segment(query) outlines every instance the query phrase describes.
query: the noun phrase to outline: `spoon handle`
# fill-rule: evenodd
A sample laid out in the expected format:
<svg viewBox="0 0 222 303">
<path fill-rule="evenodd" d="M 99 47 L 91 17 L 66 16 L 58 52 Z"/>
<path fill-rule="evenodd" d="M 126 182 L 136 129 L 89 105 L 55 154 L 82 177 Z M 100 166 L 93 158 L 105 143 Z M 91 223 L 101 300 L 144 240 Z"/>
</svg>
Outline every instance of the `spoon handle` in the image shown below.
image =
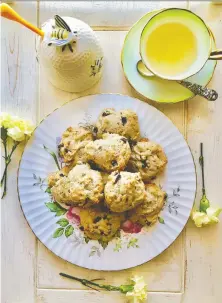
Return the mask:
<svg viewBox="0 0 222 303">
<path fill-rule="evenodd" d="M 214 101 L 218 98 L 218 94 L 215 90 L 207 88 L 197 84 L 189 82 L 190 81 L 183 80 L 181 81 L 179 81 L 179 83 L 191 91 L 196 95 L 202 96 L 203 97 L 209 101 Z"/>
<path fill-rule="evenodd" d="M 17 13 L 8 5 L 6 3 L 2 3 L 1 5 L 0 3 L 0 15 L 5 18 L 15 21 L 23 25 L 31 30 L 37 34 L 43 37 L 44 36 L 44 32 L 40 29 L 38 28 L 34 25 L 30 23 L 24 19 Z"/>
<path fill-rule="evenodd" d="M 211 52 L 209 59 L 210 60 L 222 60 L 222 49 L 218 49 L 218 50 Z"/>
</svg>

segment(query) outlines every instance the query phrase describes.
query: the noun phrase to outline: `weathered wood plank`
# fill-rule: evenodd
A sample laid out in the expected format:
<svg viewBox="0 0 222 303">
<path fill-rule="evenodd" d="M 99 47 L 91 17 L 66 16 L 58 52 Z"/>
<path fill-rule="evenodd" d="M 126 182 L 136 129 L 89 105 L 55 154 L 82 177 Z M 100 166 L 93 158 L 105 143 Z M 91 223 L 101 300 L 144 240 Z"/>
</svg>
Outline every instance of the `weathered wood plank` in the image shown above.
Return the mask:
<svg viewBox="0 0 222 303">
<path fill-rule="evenodd" d="M 2 302 L 7 303 L 33 303 L 35 300 L 35 265 L 36 253 L 35 248 L 36 240 L 22 213 L 18 199 L 17 190 L 17 175 L 18 163 L 23 147 L 21 146 L 14 155 L 9 168 L 8 181 L 8 192 L 6 198 L 1 201 L 1 206 L 2 220 L 1 224 L 2 228 L 2 272 L 3 276 L 2 283 Z M 37 71 L 35 51 L 35 35 L 17 23 L 2 18 L 1 24 L 1 100 L 2 110 L 23 117 L 31 119 L 36 123 L 37 93 Z M 26 2 L 17 2 L 11 6 L 20 14 L 35 24 L 37 24 L 37 7 L 36 0 L 30 3 Z"/>
<path fill-rule="evenodd" d="M 52 303 L 57 302 L 55 303 L 74 302 L 83 303 L 87 302 L 94 303 L 113 303 L 113 302 L 117 303 L 121 303 L 127 301 L 124 295 L 114 292 L 115 293 L 99 292 L 92 291 L 62 290 L 45 290 L 39 289 L 37 295 L 37 303 Z M 148 293 L 147 303 L 181 303 L 181 294 L 157 293 Z"/>
<path fill-rule="evenodd" d="M 222 164 L 221 156 L 222 150 L 222 122 L 221 118 L 222 106 L 222 93 L 221 80 L 222 62 L 219 60 L 214 76 L 209 86 L 217 90 L 219 94 L 219 99 L 214 103 L 207 102 L 201 98 L 197 97 L 189 101 L 188 106 L 188 117 L 187 134 L 188 142 L 192 150 L 197 167 L 198 190 L 196 200 L 196 206 L 198 207 L 201 196 L 201 179 L 200 168 L 198 162 L 200 141 L 204 143 L 205 171 L 207 195 L 212 204 L 222 206 L 221 196 Z M 222 265 L 221 261 L 222 249 L 222 225 L 220 224 L 202 229 L 197 229 L 192 222 L 189 222 L 187 230 L 186 248 L 187 252 L 187 271 L 185 280 L 186 284 L 184 299 L 184 303 L 199 301 L 203 303 L 216 303 L 221 302 L 222 298 L 221 293 L 221 279 Z M 190 2 L 190 9 L 200 15 L 210 26 L 215 36 L 218 47 L 222 47 L 222 7 L 208 3 L 204 5 L 199 2 Z"/>
<path fill-rule="evenodd" d="M 126 283 L 129 277 L 135 274 L 143 275 L 149 286 L 149 291 L 163 291 L 180 292 L 182 287 L 183 265 L 183 255 L 181 237 L 174 242 L 174 244 L 158 257 L 151 261 L 135 268 L 116 272 L 101 272 L 89 270 L 72 265 L 59 258 L 47 250 L 43 245 L 39 243 L 38 258 L 38 287 L 41 288 L 66 289 L 84 289 L 85 287 L 71 280 L 62 278 L 59 276 L 59 272 L 63 272 L 72 275 L 89 279 L 99 278 L 101 277 L 105 278 L 107 283 L 116 285 Z"/>
<path fill-rule="evenodd" d="M 57 14 L 65 16 L 70 16 L 78 18 L 87 23 L 91 26 L 102 27 L 113 27 L 117 30 L 123 28 L 130 27 L 140 18 L 146 13 L 155 10 L 171 7 L 186 7 L 187 1 L 117 1 L 70 1 L 66 2 L 58 1 L 40 1 L 40 21 L 41 23 Z"/>
</svg>

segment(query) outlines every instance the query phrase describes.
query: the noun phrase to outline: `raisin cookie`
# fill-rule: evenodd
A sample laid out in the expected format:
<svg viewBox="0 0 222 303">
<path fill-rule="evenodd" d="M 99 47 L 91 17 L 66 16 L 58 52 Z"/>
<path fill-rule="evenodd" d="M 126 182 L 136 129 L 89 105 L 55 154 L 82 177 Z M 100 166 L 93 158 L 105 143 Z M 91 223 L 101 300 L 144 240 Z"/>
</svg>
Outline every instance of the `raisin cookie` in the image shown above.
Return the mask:
<svg viewBox="0 0 222 303">
<path fill-rule="evenodd" d="M 84 163 L 86 162 L 85 159 L 85 154 L 84 149 L 86 145 L 89 141 L 93 141 L 93 135 L 91 131 L 82 127 L 78 127 L 74 128 L 70 127 L 63 133 L 62 138 L 60 143 L 58 146 L 59 151 L 59 155 L 63 158 L 65 163 L 72 163 L 72 165 L 74 165 L 78 162 L 80 161 Z"/>
<path fill-rule="evenodd" d="M 88 209 L 81 209 L 80 214 L 80 221 L 81 225 L 80 229 L 84 231 L 85 236 L 89 238 L 89 239 L 98 240 L 102 242 L 108 243 L 116 234 L 120 229 L 121 223 L 123 220 L 123 216 L 119 214 L 116 214 L 108 212 L 104 212 L 96 208 L 90 208 Z"/>
<path fill-rule="evenodd" d="M 123 110 L 118 112 L 111 108 L 112 109 L 105 109 L 100 115 L 96 124 L 97 135 L 100 139 L 104 133 L 113 133 L 121 135 L 131 140 L 137 140 L 140 136 L 139 126 L 138 119 L 136 113 L 130 110 Z"/>
<path fill-rule="evenodd" d="M 73 206 L 80 206 L 87 207 L 98 204 L 103 198 L 103 192 L 104 186 L 101 174 L 97 171 L 92 170 L 88 164 L 78 164 L 69 172 L 67 177 L 64 177 L 57 181 L 55 185 L 51 189 L 54 200 L 60 203 L 64 203 L 69 204 Z"/>
<path fill-rule="evenodd" d="M 131 150 L 128 142 L 126 138 L 115 134 L 104 134 L 101 139 L 96 140 L 88 143 L 85 148 L 85 153 L 86 151 L 88 161 L 91 165 L 94 164 L 98 167 L 97 168 L 107 172 L 111 172 L 117 170 L 123 170 L 126 166 L 129 160 L 131 154 Z"/>
<path fill-rule="evenodd" d="M 154 177 L 160 172 L 163 170 L 167 162 L 167 158 L 161 146 L 155 143 L 150 141 L 147 139 L 141 139 L 141 140 L 132 146 L 132 151 L 130 159 L 128 165 L 128 169 L 131 171 L 136 172 L 140 172 L 142 177 L 143 181 L 148 181 Z"/>
<path fill-rule="evenodd" d="M 156 222 L 159 213 L 163 207 L 166 196 L 166 194 L 160 187 L 155 184 L 145 184 L 146 194 L 144 202 L 129 212 L 129 220 L 130 220 L 135 223 L 138 223 L 144 226 L 145 225 L 150 225 Z"/>
<path fill-rule="evenodd" d="M 141 178 L 140 173 L 132 173 L 123 171 L 125 172 L 114 172 L 109 176 L 108 181 L 105 186 L 104 192 L 105 196 L 105 202 L 107 206 L 111 211 L 116 212 L 123 212 L 131 209 L 137 206 L 144 201 L 145 197 L 145 186 Z"/>
</svg>

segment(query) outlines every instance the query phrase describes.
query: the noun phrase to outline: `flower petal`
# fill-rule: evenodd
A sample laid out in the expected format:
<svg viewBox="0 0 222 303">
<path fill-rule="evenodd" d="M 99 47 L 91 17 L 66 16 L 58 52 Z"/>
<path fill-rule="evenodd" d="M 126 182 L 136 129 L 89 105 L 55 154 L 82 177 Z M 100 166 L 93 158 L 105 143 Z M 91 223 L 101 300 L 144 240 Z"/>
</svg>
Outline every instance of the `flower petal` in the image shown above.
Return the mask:
<svg viewBox="0 0 222 303">
<path fill-rule="evenodd" d="M 197 211 L 193 211 L 192 216 L 192 218 L 194 222 L 197 227 L 203 227 L 201 226 L 206 225 L 210 223 L 210 221 L 206 213 Z"/>
<path fill-rule="evenodd" d="M 8 136 L 12 138 L 13 140 L 18 141 L 23 141 L 25 139 L 25 135 L 23 131 L 21 131 L 19 127 L 15 126 L 17 127 L 9 128 L 7 132 Z"/>
<path fill-rule="evenodd" d="M 134 277 L 130 279 L 134 282 L 134 286 L 133 291 L 130 291 L 126 293 L 126 296 L 131 297 L 134 301 L 135 302 L 143 302 L 147 297 L 147 284 L 145 282 L 143 277 L 139 276 L 134 276 Z"/>
<path fill-rule="evenodd" d="M 12 116 L 10 114 L 3 112 L 1 113 L 0 114 L 0 127 L 8 128 L 12 126 Z"/>
<path fill-rule="evenodd" d="M 216 223 L 220 222 L 219 221 L 218 217 L 220 213 L 222 210 L 222 208 L 216 207 L 209 207 L 206 211 L 211 224 Z"/>
</svg>

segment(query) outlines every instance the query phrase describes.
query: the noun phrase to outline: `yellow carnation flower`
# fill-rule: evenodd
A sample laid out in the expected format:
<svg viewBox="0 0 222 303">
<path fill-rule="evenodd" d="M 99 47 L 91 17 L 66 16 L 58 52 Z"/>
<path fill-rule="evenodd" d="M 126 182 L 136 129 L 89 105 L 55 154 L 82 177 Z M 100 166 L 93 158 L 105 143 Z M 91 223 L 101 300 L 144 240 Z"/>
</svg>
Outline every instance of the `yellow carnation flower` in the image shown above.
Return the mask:
<svg viewBox="0 0 222 303">
<path fill-rule="evenodd" d="M 192 218 L 194 222 L 197 227 L 200 227 L 217 223 L 219 222 L 219 218 L 218 217 L 220 213 L 222 210 L 222 208 L 209 207 L 209 209 L 208 207 L 205 214 L 205 212 L 193 211 L 192 216 Z"/>
<path fill-rule="evenodd" d="M 145 299 L 146 301 L 147 295 L 147 285 L 145 282 L 143 277 L 139 276 L 135 276 L 131 279 L 134 283 L 133 290 L 126 293 L 126 296 L 130 298 L 132 301 L 134 303 L 144 302 Z"/>
<path fill-rule="evenodd" d="M 15 116 L 11 116 L 10 114 L 4 112 L 0 114 L 0 127 L 5 127 L 3 128 L 7 129 L 7 135 L 16 141 L 23 141 L 25 138 L 25 136 L 31 136 L 32 133 L 34 129 L 34 127 L 31 123 L 30 121 L 21 119 L 19 117 Z"/>
<path fill-rule="evenodd" d="M 222 208 L 216 207 L 218 208 L 212 207 L 210 205 L 210 201 L 207 199 L 205 186 L 204 169 L 204 164 L 203 147 L 203 143 L 200 143 L 200 153 L 199 162 L 201 167 L 202 173 L 202 197 L 200 201 L 199 211 L 195 210 L 192 212 L 191 217 L 197 227 L 200 227 L 208 225 L 215 224 L 219 222 L 219 218 L 218 217 L 219 215 L 222 210 Z"/>
<path fill-rule="evenodd" d="M 21 141 L 25 140 L 27 136 L 31 136 L 32 133 L 34 129 L 34 126 L 29 121 L 21 119 L 20 118 L 16 116 L 12 116 L 7 113 L 4 112 L 0 113 L 0 119 L 1 137 L 2 143 L 4 146 L 5 154 L 4 159 L 5 157 L 5 166 L 2 178 L 1 179 L 1 186 L 5 185 L 4 186 L 4 190 L 3 191 L 2 198 L 6 195 L 7 189 L 7 172 L 8 166 L 11 161 L 11 159 L 12 155 Z M 8 149 L 9 147 L 7 143 L 8 143 L 8 138 L 12 138 L 14 140 L 13 145 L 9 151 Z"/>
</svg>

